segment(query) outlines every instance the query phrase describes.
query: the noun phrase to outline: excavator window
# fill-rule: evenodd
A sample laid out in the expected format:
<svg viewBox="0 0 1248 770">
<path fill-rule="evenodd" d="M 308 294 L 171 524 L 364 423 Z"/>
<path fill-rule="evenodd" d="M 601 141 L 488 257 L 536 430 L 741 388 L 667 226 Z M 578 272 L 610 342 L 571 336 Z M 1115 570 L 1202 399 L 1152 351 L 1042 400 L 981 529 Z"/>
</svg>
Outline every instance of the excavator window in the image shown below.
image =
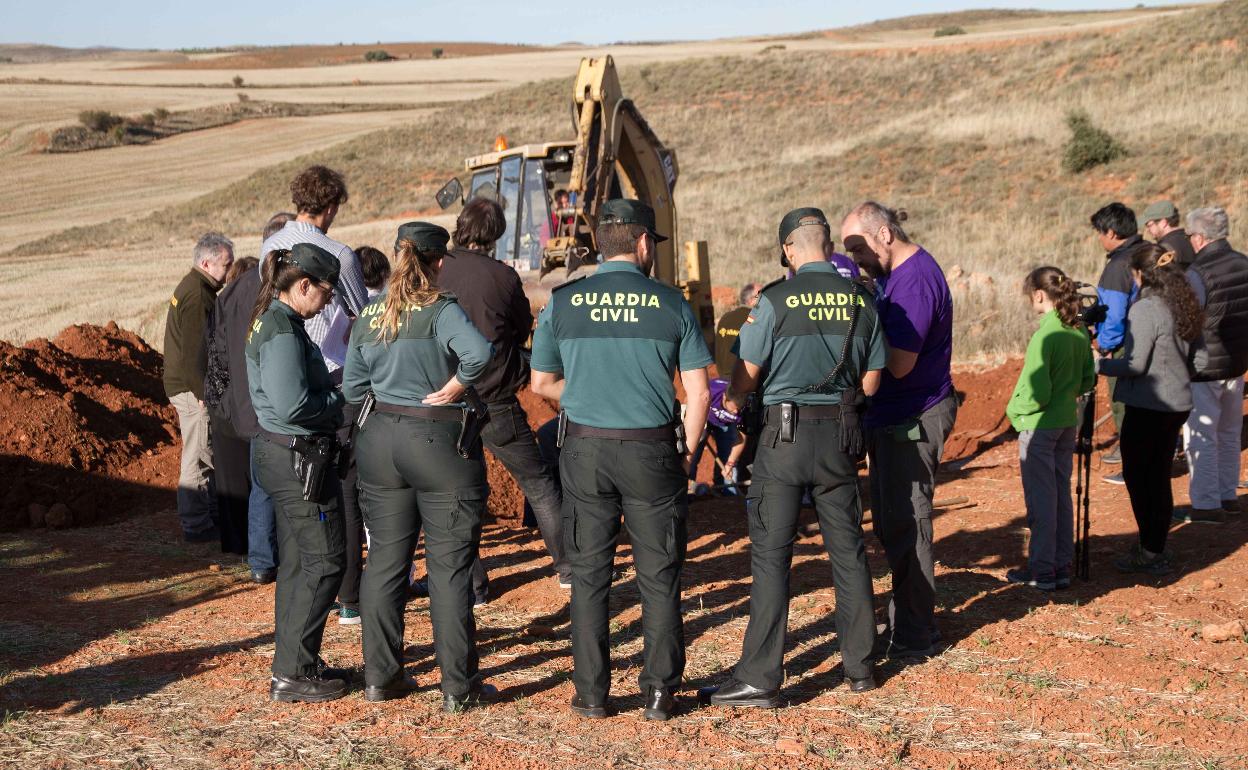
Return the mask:
<svg viewBox="0 0 1248 770">
<path fill-rule="evenodd" d="M 500 175 L 497 200 L 502 207 L 506 218 L 507 227 L 497 244 L 495 254 L 496 258 L 507 262 L 518 269 L 527 269 L 527 266 L 518 264 L 517 243 L 517 227 L 519 211 L 521 203 L 521 173 L 522 159 L 519 155 L 506 158 L 499 164 Z"/>
<path fill-rule="evenodd" d="M 547 241 L 552 237 L 548 193 L 542 160 L 530 158 L 524 162 L 524 182 L 521 208 L 519 213 L 522 224 L 519 235 L 519 248 L 517 254 L 517 269 L 534 270 L 541 268 L 542 253 Z"/>
</svg>

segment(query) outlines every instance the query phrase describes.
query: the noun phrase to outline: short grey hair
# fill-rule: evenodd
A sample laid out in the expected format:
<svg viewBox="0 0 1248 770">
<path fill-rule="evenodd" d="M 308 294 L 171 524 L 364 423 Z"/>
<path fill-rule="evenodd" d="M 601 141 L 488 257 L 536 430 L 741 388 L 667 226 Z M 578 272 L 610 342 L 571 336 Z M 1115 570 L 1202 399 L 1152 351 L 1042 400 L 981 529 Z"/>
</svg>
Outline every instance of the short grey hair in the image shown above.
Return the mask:
<svg viewBox="0 0 1248 770">
<path fill-rule="evenodd" d="M 212 262 L 221 261 L 226 254 L 232 255 L 234 244 L 229 238 L 218 232 L 207 232 L 199 238 L 193 250 L 193 264 L 198 265 L 206 261 Z"/>
<path fill-rule="evenodd" d="M 1203 235 L 1207 240 L 1214 241 L 1227 238 L 1229 234 L 1229 219 L 1225 210 L 1220 207 L 1213 206 L 1194 209 L 1187 214 L 1187 231 L 1192 234 Z"/>
<path fill-rule="evenodd" d="M 901 223 L 907 220 L 907 213 L 903 210 L 889 208 L 875 201 L 868 200 L 859 205 L 852 210 L 850 216 L 857 216 L 863 227 L 863 231 L 873 233 L 886 226 L 896 241 L 910 244 L 910 240 L 903 228 Z"/>
</svg>

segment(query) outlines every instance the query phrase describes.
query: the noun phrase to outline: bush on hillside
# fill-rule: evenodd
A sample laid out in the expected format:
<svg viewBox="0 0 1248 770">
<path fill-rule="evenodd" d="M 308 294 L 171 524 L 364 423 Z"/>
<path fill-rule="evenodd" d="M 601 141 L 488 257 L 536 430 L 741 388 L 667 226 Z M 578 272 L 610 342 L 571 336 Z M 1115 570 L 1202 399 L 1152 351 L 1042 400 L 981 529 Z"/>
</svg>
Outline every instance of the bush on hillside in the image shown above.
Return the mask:
<svg viewBox="0 0 1248 770">
<path fill-rule="evenodd" d="M 103 133 L 108 131 L 120 125 L 124 122 L 122 117 L 106 110 L 85 110 L 80 112 L 78 117 L 81 124 L 90 130 Z"/>
<path fill-rule="evenodd" d="M 444 52 L 442 48 L 436 47 L 432 49 L 432 54 L 433 58 L 438 59 L 442 58 Z"/>
<path fill-rule="evenodd" d="M 244 80 L 241 75 L 235 75 L 231 81 L 236 88 L 241 88 L 244 84 Z"/>
<path fill-rule="evenodd" d="M 1074 110 L 1067 114 L 1066 121 L 1072 135 L 1064 147 L 1063 168 L 1070 173 L 1079 173 L 1125 156 L 1127 152 L 1124 146 L 1105 130 L 1094 125 L 1089 115 L 1084 110 Z"/>
<path fill-rule="evenodd" d="M 965 29 L 959 26 L 947 26 L 936 29 L 934 33 L 934 37 L 941 37 L 961 35 L 967 34 Z"/>
<path fill-rule="evenodd" d="M 365 61 L 371 62 L 388 61 L 394 58 L 387 51 L 380 49 L 367 51 L 364 56 Z"/>
<path fill-rule="evenodd" d="M 157 122 L 163 122 L 170 117 L 170 113 L 168 109 L 161 107 L 154 109 L 151 113 Z"/>
</svg>

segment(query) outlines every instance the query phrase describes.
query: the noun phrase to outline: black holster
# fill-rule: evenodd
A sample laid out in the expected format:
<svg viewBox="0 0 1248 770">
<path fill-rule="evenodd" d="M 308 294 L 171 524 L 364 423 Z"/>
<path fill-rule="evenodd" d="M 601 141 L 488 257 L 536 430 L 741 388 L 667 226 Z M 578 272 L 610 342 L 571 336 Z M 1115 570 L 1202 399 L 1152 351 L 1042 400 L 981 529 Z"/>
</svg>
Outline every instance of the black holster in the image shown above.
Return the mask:
<svg viewBox="0 0 1248 770">
<path fill-rule="evenodd" d="M 556 441 L 556 447 L 561 449 L 564 443 L 566 437 L 569 419 L 566 412 L 561 409 L 558 414 L 557 422 Z"/>
<path fill-rule="evenodd" d="M 373 391 L 368 391 L 363 400 L 357 417 L 350 428 L 347 440 L 340 448 L 337 466 L 338 475 L 340 479 L 345 479 L 355 464 L 354 451 L 359 432 L 376 406 L 376 398 Z"/>
<path fill-rule="evenodd" d="M 332 435 L 318 435 L 305 438 L 296 438 L 290 446 L 294 454 L 294 469 L 303 486 L 303 500 L 311 502 L 320 502 L 323 498 L 325 478 L 328 469 L 335 466 L 338 460 L 340 446 L 336 437 Z"/>
<path fill-rule="evenodd" d="M 465 407 L 461 424 L 461 430 L 456 446 L 457 450 L 461 457 L 466 458 L 470 457 L 480 440 L 481 431 L 490 418 L 488 408 L 473 387 L 469 386 L 463 396 Z"/>
<path fill-rule="evenodd" d="M 762 432 L 765 414 L 761 399 L 758 393 L 754 392 L 747 395 L 745 402 L 740 412 L 741 422 L 741 429 L 748 437 L 755 438 Z"/>
</svg>

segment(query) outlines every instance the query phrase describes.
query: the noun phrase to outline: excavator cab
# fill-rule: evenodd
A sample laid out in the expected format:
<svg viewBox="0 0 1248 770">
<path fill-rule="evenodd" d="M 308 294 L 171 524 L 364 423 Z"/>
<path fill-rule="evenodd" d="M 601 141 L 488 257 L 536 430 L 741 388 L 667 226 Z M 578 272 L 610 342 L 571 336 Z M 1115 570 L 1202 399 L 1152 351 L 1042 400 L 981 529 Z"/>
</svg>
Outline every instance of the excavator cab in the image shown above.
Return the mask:
<svg viewBox="0 0 1248 770">
<path fill-rule="evenodd" d="M 656 229 L 670 239 L 657 245 L 653 278 L 683 288 L 695 311 L 708 341 L 713 339 L 714 326 L 706 242 L 685 243 L 685 280 L 680 280 L 676 252 L 678 239 L 674 189 L 679 174 L 675 153 L 664 146 L 631 100 L 623 97 L 612 57 L 582 59 L 573 91 L 572 110 L 576 139 L 511 147 L 501 134 L 495 141 L 493 152 L 465 159 L 465 169 L 469 175 L 467 195 L 458 179 L 452 179 L 435 196 L 444 210 L 457 201 L 483 196 L 497 200 L 505 212 L 506 230 L 496 245 L 494 257 L 512 266 L 522 277 L 531 305 L 542 307 L 551 289 L 584 266 L 598 262 L 594 233 L 602 205 L 608 200 L 621 197 L 642 200 L 655 210 Z"/>
</svg>

